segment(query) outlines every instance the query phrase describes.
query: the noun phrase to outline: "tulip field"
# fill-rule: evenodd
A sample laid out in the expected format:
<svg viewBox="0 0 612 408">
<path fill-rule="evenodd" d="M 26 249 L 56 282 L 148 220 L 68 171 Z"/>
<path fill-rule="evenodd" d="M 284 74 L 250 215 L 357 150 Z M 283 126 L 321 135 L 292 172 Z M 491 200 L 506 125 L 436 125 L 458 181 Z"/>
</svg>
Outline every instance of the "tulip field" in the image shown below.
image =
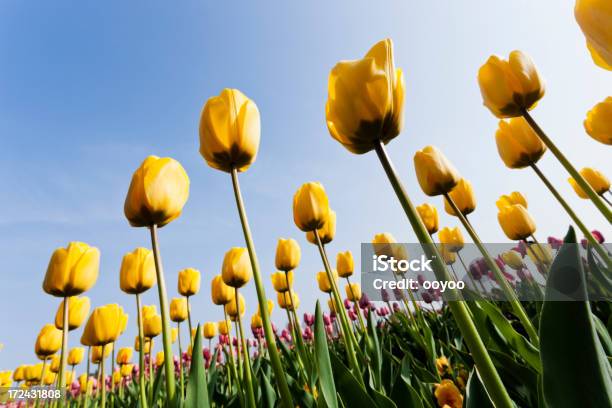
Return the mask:
<svg viewBox="0 0 612 408">
<path fill-rule="evenodd" d="M 444 146 L 414 146 L 413 161 L 419 188 L 432 200 L 415 206 L 386 151 L 403 130 L 406 94 L 403 70 L 395 65 L 391 38 L 373 45 L 362 58 L 340 61 L 330 70 L 324 116 L 330 136 L 352 154 L 376 154 L 406 216 L 396 222 L 413 231 L 434 279 L 444 283 L 444 290 L 380 289 L 375 299 L 364 278 L 360 255 L 346 250 L 332 256 L 327 247 L 336 235 L 336 215 L 324 186 L 318 182 L 304 182 L 294 194 L 292 208 L 295 235 L 303 233 L 311 245 L 304 249 L 292 238 L 278 238 L 274 260 L 276 273 L 262 271 L 249 220 L 248 204 L 241 194 L 240 177 L 256 160 L 260 142 L 260 115 L 256 102 L 237 89 L 225 89 L 205 102 L 199 120 L 199 153 L 210 168 L 230 176 L 237 219 L 242 228 L 244 246 L 227 249 L 219 275 L 202 275 L 194 268 L 180 270 L 177 283 L 166 278 L 159 239 L 180 215 L 189 198 L 190 178 L 181 164 L 173 158 L 150 156 L 135 164 L 123 210 L 130 227 L 139 229 L 150 246 L 125 249 L 117 282 L 125 301 L 93 308 L 87 293 L 99 279 L 101 253 L 96 247 L 76 240 L 53 252 L 41 281 L 44 295 L 56 297 L 57 309 L 33 340 L 33 354 L 23 356 L 23 366 L 0 368 L 0 407 L 152 408 L 157 407 L 350 407 L 479 408 L 612 407 L 612 255 L 605 239 L 612 231 L 612 193 L 605 172 L 592 168 L 576 169 L 535 118 L 536 104 L 546 95 L 543 74 L 529 55 L 516 49 L 505 56 L 490 56 L 475 73 L 484 106 L 499 121 L 495 135 L 498 157 L 507 168 L 531 173 L 567 217 L 557 221 L 568 231 L 564 237 L 538 236 L 525 193 L 507 191 L 497 199 L 497 222 L 510 243 L 503 251 L 484 244 L 470 215 L 477 210 L 474 188 L 444 153 Z M 575 14 L 597 69 L 612 70 L 612 32 L 609 23 L 612 9 L 607 2 L 577 0 Z M 551 154 L 578 196 L 590 203 L 601 224 L 588 226 L 537 164 L 542 156 Z M 585 112 L 584 130 L 603 150 L 612 145 L 612 96 Z M 390 233 L 379 233 L 370 241 L 373 255 L 409 262 L 412 255 Z M 310 288 L 294 286 L 294 275 L 306 250 L 318 253 L 321 268 Z M 192 317 L 192 297 L 210 297 L 210 307 L 223 311 L 223 321 L 198 321 Z M 300 308 L 300 290 L 320 293 L 314 311 Z M 456 218 L 459 227 L 440 227 L 438 209 Z M 247 305 L 243 292 L 249 286 L 256 290 L 257 304 Z M 142 295 L 149 290 L 156 294 L 156 304 L 143 305 Z M 271 322 L 272 313 L 286 317 L 287 325 L 280 328 Z M 126 338 L 126 327 L 137 327 L 137 338 Z M 169 299 L 167 287 L 178 287 L 179 297 Z M 272 283 L 275 293 L 265 292 L 264 281 Z M 468 246 L 478 256 L 466 260 Z M 399 282 L 404 274 L 392 275 Z"/>
</svg>

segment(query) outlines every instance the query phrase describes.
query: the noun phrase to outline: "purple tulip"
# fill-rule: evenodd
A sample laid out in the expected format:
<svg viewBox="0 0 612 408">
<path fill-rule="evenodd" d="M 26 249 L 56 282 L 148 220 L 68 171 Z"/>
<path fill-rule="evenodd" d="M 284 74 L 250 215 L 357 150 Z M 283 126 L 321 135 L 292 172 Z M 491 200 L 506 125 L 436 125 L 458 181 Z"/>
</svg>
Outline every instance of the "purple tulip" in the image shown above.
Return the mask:
<svg viewBox="0 0 612 408">
<path fill-rule="evenodd" d="M 427 304 L 431 304 L 433 300 L 432 296 L 427 292 L 423 292 L 422 294 L 422 298 Z"/>
<path fill-rule="evenodd" d="M 387 302 L 391 301 L 390 300 L 390 297 L 388 292 L 386 289 L 382 288 L 381 287 L 380 294 L 381 292 L 381 297 L 382 301 Z"/>
<path fill-rule="evenodd" d="M 555 237 L 549 236 L 547 240 L 548 244 L 550 245 L 552 249 L 557 250 L 563 245 L 563 240 L 559 239 Z"/>
<path fill-rule="evenodd" d="M 304 320 L 305 324 L 309 327 L 311 327 L 314 325 L 315 321 L 315 317 L 313 314 L 305 313 L 304 314 Z"/>
<path fill-rule="evenodd" d="M 368 307 L 370 302 L 369 298 L 366 293 L 363 293 L 360 300 L 359 301 L 359 306 L 363 309 L 364 309 Z"/>
</svg>

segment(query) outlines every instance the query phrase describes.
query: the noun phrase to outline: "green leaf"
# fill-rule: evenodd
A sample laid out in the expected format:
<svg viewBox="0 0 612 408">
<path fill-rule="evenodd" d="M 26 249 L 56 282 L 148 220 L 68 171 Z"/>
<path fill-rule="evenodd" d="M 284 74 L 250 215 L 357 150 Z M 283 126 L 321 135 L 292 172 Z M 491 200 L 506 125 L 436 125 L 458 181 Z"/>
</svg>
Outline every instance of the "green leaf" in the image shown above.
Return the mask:
<svg viewBox="0 0 612 408">
<path fill-rule="evenodd" d="M 192 354 L 192 359 L 188 383 L 186 389 L 185 408 L 210 407 L 204 362 L 202 351 L 202 332 L 198 323 Z"/>
<path fill-rule="evenodd" d="M 333 375 L 325 330 L 319 302 L 317 301 L 315 309 L 314 341 L 315 353 L 315 362 L 317 369 L 321 394 L 329 408 L 338 408 L 337 404 L 336 389 Z"/>
<path fill-rule="evenodd" d="M 488 395 L 479 377 L 479 375 L 475 369 L 472 369 L 468 379 L 466 395 L 466 401 L 465 408 L 495 408 Z"/>
<path fill-rule="evenodd" d="M 368 343 L 371 356 L 371 362 L 370 366 L 373 371 L 373 378 L 376 389 L 380 391 L 382 390 L 382 379 L 381 375 L 382 365 L 382 355 L 379 340 L 377 335 L 376 326 L 373 319 L 371 310 L 368 310 L 367 319 L 368 324 L 367 329 L 368 335 L 366 336 L 366 342 Z"/>
<path fill-rule="evenodd" d="M 403 373 L 402 375 L 397 377 L 396 381 L 393 387 L 393 391 L 391 397 L 395 402 L 398 407 L 417 408 L 423 408 L 423 403 L 422 403 L 418 393 L 410 384 L 404 377 Z"/>
<path fill-rule="evenodd" d="M 545 300 L 541 313 L 540 333 L 544 396 L 548 405 L 552 407 L 608 407 L 612 398 L 612 378 L 610 366 L 596 332 L 592 317 L 589 303 L 585 301 L 551 301 L 551 297 L 556 297 L 560 294 L 568 296 L 577 295 L 586 297 L 586 290 L 584 273 L 574 231 L 571 226 L 563 244 L 550 269 L 546 287 Z"/>
<path fill-rule="evenodd" d="M 376 407 L 378 406 L 368 393 L 364 390 L 355 376 L 340 360 L 334 353 L 330 353 L 330 358 L 337 390 L 345 406 L 352 407 Z"/>
<path fill-rule="evenodd" d="M 265 407 L 274 408 L 277 397 L 275 391 L 270 382 L 268 378 L 263 371 L 260 372 L 261 384 L 261 393 L 262 397 L 261 400 L 261 404 Z"/>
</svg>

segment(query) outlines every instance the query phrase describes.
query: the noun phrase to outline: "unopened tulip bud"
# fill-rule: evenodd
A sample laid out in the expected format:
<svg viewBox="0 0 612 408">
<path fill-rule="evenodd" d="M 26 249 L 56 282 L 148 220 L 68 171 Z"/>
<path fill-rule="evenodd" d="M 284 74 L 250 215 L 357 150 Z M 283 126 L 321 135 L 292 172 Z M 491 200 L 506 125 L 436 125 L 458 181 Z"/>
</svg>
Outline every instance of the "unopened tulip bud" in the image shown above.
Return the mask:
<svg viewBox="0 0 612 408">
<path fill-rule="evenodd" d="M 361 298 L 362 294 L 360 285 L 357 283 L 350 283 L 345 286 L 345 290 L 347 299 L 353 302 L 358 302 Z"/>
<path fill-rule="evenodd" d="M 43 283 L 43 290 L 47 293 L 59 297 L 66 297 L 78 295 L 90 289 L 95 283 L 97 279 L 99 271 L 99 267 L 100 253 L 98 249 L 81 242 L 70 242 L 66 248 L 59 248 L 55 250 L 51 257 Z"/>
<path fill-rule="evenodd" d="M 53 324 L 46 324 L 41 330 L 36 340 L 35 347 L 35 354 L 40 357 L 47 358 L 60 350 L 62 343 L 62 331 L 58 330 Z"/>
<path fill-rule="evenodd" d="M 428 231 L 429 235 L 436 233 L 439 227 L 439 220 L 438 213 L 436 207 L 428 203 L 424 203 L 424 204 L 417 206 L 416 209 L 423 223 Z"/>
<path fill-rule="evenodd" d="M 120 286 L 121 290 L 129 294 L 140 294 L 152 287 L 156 282 L 156 273 L 153 252 L 145 248 L 137 248 L 132 252 L 125 254 L 122 260 L 120 272 Z"/>
<path fill-rule="evenodd" d="M 275 291 L 278 292 L 284 292 L 289 291 L 293 283 L 293 271 L 286 272 L 288 273 L 282 272 L 276 272 L 271 275 L 272 284 Z"/>
<path fill-rule="evenodd" d="M 101 345 L 92 347 L 91 352 L 91 362 L 95 364 L 99 364 L 103 359 L 105 359 L 110 356 L 111 353 L 113 349 L 113 344 L 107 344 L 103 346 Z"/>
<path fill-rule="evenodd" d="M 170 319 L 174 322 L 182 322 L 187 319 L 188 315 L 188 307 L 186 298 L 182 297 L 178 298 L 173 298 L 170 303 Z"/>
<path fill-rule="evenodd" d="M 227 336 L 231 331 L 231 323 L 229 320 L 225 320 L 223 321 L 219 321 L 217 325 L 218 325 L 219 334 L 222 335 Z"/>
<path fill-rule="evenodd" d="M 252 268 L 249 254 L 246 248 L 237 247 L 233 247 L 225 254 L 222 267 L 222 277 L 225 284 L 234 288 L 239 288 L 245 285 L 252 278 Z"/>
<path fill-rule="evenodd" d="M 452 228 L 446 227 L 438 231 L 438 237 L 439 241 L 443 244 L 448 251 L 453 252 L 457 252 L 461 250 L 464 246 L 465 242 L 463 236 L 459 227 Z"/>
<path fill-rule="evenodd" d="M 329 202 L 324 188 L 322 184 L 317 182 L 310 182 L 302 185 L 295 194 L 293 200 L 293 213 L 294 221 L 297 227 L 304 232 L 313 231 L 323 227 L 329 215 Z"/>
<path fill-rule="evenodd" d="M 524 264 L 521 256 L 516 250 L 512 250 L 501 253 L 501 257 L 505 264 L 514 270 L 518 271 L 524 268 L 526 264 Z"/>
<path fill-rule="evenodd" d="M 327 273 L 328 272 L 323 271 L 322 272 L 318 272 L 316 275 L 316 279 L 320 290 L 325 293 L 331 293 L 332 291 L 332 284 L 329 279 Z M 337 272 L 333 271 L 334 277 L 335 280 L 337 277 L 336 273 Z"/>
<path fill-rule="evenodd" d="M 132 347 L 123 347 L 119 349 L 117 354 L 116 359 L 117 364 L 121 365 L 130 363 L 131 359 L 132 359 L 133 349 Z"/>
<path fill-rule="evenodd" d="M 301 250 L 299 244 L 293 239 L 287 239 L 279 238 L 277 246 L 275 260 L 275 265 L 278 270 L 287 272 L 295 269 L 298 267 L 301 257 Z"/>
<path fill-rule="evenodd" d="M 587 182 L 593 189 L 597 194 L 602 195 L 610 190 L 610 181 L 604 174 L 597 170 L 592 168 L 586 167 L 580 170 L 580 174 Z M 580 198 L 587 199 L 589 198 L 587 194 L 584 191 L 576 182 L 571 176 L 568 180 L 570 184 L 576 193 Z"/>
<path fill-rule="evenodd" d="M 414 160 L 415 170 L 419 184 L 424 193 L 430 196 L 442 195 L 450 192 L 456 186 L 460 179 L 459 173 L 452 164 L 440 150 L 433 146 L 428 146 L 414 154 Z"/>
<path fill-rule="evenodd" d="M 467 215 L 473 212 L 476 207 L 476 200 L 472 185 L 468 180 L 461 178 L 456 186 L 450 191 L 449 196 L 463 215 Z M 449 202 L 444 198 L 444 210 L 450 215 L 456 216 L 455 212 Z"/>
<path fill-rule="evenodd" d="M 595 64 L 607 70 L 612 70 L 612 32 L 610 28 L 612 25 L 612 16 L 610 4 L 607 0 L 577 0 L 575 4 L 574 13 L 577 22 L 586 38 L 587 47 Z"/>
<path fill-rule="evenodd" d="M 508 195 L 502 195 L 496 202 L 496 207 L 500 210 L 504 207 L 516 204 L 520 204 L 527 209 L 528 205 L 526 198 L 519 192 L 515 191 Z"/>
<path fill-rule="evenodd" d="M 603 101 L 595 105 L 587 114 L 586 118 L 583 123 L 587 134 L 597 141 L 607 145 L 612 145 L 612 97 L 609 96 Z"/>
<path fill-rule="evenodd" d="M 89 314 L 90 308 L 90 302 L 89 298 L 84 296 L 82 297 L 73 296 L 68 298 L 68 330 L 73 330 L 81 326 Z M 56 313 L 55 322 L 56 327 L 61 330 L 63 329 L 63 322 L 64 300 L 62 300 Z"/>
<path fill-rule="evenodd" d="M 238 295 L 238 305 L 235 299 L 231 302 L 227 303 L 224 307 L 226 312 L 234 322 L 240 313 L 240 316 L 244 315 L 245 309 L 245 300 L 243 295 L 240 292 Z M 238 306 L 239 304 L 239 312 L 238 310 Z"/>
<path fill-rule="evenodd" d="M 50 371 L 53 373 L 58 373 L 60 368 L 60 356 L 56 354 L 52 357 L 50 365 Z"/>
<path fill-rule="evenodd" d="M 341 252 L 337 254 L 336 263 L 336 267 L 339 277 L 343 278 L 347 278 L 353 275 L 354 269 L 354 260 L 351 251 L 344 251 L 346 252 Z"/>
<path fill-rule="evenodd" d="M 212 339 L 216 336 L 217 328 L 217 324 L 214 322 L 205 322 L 202 329 L 204 338 L 208 339 Z"/>
<path fill-rule="evenodd" d="M 161 316 L 156 314 L 149 316 L 143 318 L 143 328 L 144 336 L 148 338 L 153 338 L 161 334 L 162 330 L 162 321 Z"/>
<path fill-rule="evenodd" d="M 214 277 L 211 282 L 211 294 L 212 300 L 215 305 L 224 305 L 233 300 L 235 291 L 234 289 L 224 283 L 222 276 L 219 274 Z"/>
<path fill-rule="evenodd" d="M 322 227 L 316 230 L 319 236 L 319 238 L 322 244 L 327 244 L 333 240 L 335 236 L 336 228 L 336 212 L 330 209 L 328 215 L 327 219 Z M 316 245 L 317 243 L 314 231 L 307 231 L 306 236 L 307 240 L 312 244 Z"/>
<path fill-rule="evenodd" d="M 536 228 L 534 220 L 523 206 L 519 204 L 514 204 L 514 205 L 503 207 L 498 213 L 498 219 L 499 223 L 507 237 L 512 240 L 523 240 L 531 235 L 535 232 Z"/>
<path fill-rule="evenodd" d="M 82 338 L 82 344 L 87 345 L 95 346 L 104 345 L 116 341 L 123 329 L 127 321 L 128 317 L 124 312 L 122 307 L 116 304 L 109 304 L 95 309 L 90 316 L 84 330 Z"/>
<path fill-rule="evenodd" d="M 503 162 L 508 168 L 515 169 L 520 169 L 531 165 L 537 163 L 546 151 L 546 146 L 535 132 L 523 117 L 518 117 L 507 120 L 500 120 L 495 136 L 498 153 Z"/>
<path fill-rule="evenodd" d="M 200 286 L 200 273 L 197 269 L 191 268 L 187 268 L 182 270 L 178 272 L 178 292 L 183 296 L 192 296 L 198 293 Z"/>
</svg>

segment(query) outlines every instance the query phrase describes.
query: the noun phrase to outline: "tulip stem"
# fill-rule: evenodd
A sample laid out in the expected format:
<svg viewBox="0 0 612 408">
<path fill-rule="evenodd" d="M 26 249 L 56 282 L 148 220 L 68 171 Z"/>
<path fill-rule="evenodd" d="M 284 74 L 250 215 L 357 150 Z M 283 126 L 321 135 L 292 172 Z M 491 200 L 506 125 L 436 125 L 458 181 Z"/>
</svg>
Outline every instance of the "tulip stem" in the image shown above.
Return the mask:
<svg viewBox="0 0 612 408">
<path fill-rule="evenodd" d="M 191 318 L 191 309 L 189 300 L 189 296 L 186 296 L 187 311 L 188 317 L 189 334 L 190 338 L 190 345 L 193 346 L 194 338 Z"/>
<path fill-rule="evenodd" d="M 100 374 L 101 380 L 99 384 L 99 386 L 101 389 L 101 407 L 104 408 L 106 407 L 106 390 L 105 371 L 105 367 L 104 363 L 105 357 L 105 350 L 106 344 L 104 344 L 101 348 Z"/>
<path fill-rule="evenodd" d="M 246 383 L 246 391 L 248 404 L 251 408 L 255 408 L 256 406 L 253 387 L 251 367 L 249 348 L 247 346 L 246 340 L 244 334 L 240 310 L 240 306 L 238 288 L 235 288 L 235 300 L 236 304 L 237 316 L 236 317 L 240 334 L 240 343 L 242 346 L 243 355 L 244 377 L 243 379 Z"/>
<path fill-rule="evenodd" d="M 69 298 L 65 296 L 63 300 L 63 307 L 62 318 L 63 322 L 62 331 L 62 343 L 60 361 L 59 374 L 59 378 L 58 382 L 60 390 L 65 390 L 66 384 L 66 380 L 64 371 L 67 361 L 68 331 L 69 333 Z M 65 397 L 60 405 L 65 406 L 66 404 L 67 398 Z"/>
<path fill-rule="evenodd" d="M 180 400 L 182 401 L 184 397 L 184 375 L 183 371 L 182 354 L 181 334 L 180 329 L 180 322 L 177 322 L 177 336 L 178 340 L 179 356 L 178 362 L 180 375 Z"/>
<path fill-rule="evenodd" d="M 544 175 L 536 164 L 531 164 L 531 166 L 534 171 L 561 205 L 572 220 L 582 232 L 588 241 L 606 264 L 608 269 L 612 269 L 612 263 L 605 250 L 599 243 L 588 229 L 557 190 L 551 183 L 545 175 Z"/>
<path fill-rule="evenodd" d="M 612 223 L 612 213 L 608 207 L 604 203 L 601 197 L 595 192 L 591 186 L 576 169 L 539 126 L 537 123 L 528 112 L 527 110 L 523 109 L 522 114 L 524 118 L 546 146 L 548 147 L 553 154 L 566 170 L 573 178 L 580 187 L 588 196 L 593 203 L 606 218 L 609 223 Z"/>
<path fill-rule="evenodd" d="M 448 304 L 460 330 L 472 355 L 486 390 L 495 406 L 499 408 L 512 408 L 514 405 L 490 357 L 469 313 L 464 301 L 456 301 L 450 300 Z M 435 245 L 421 219 L 409 198 L 385 150 L 383 143 L 379 141 L 375 146 L 376 153 L 414 231 L 422 245 L 425 252 L 430 256 L 437 279 L 442 280 L 449 280 L 450 276 Z M 452 291 L 455 297 L 460 298 L 460 294 Z"/>
<path fill-rule="evenodd" d="M 89 403 L 89 380 L 90 366 L 90 362 L 91 346 L 87 346 L 87 354 L 86 369 L 85 390 L 84 403 L 82 407 L 87 408 Z M 81 391 L 81 397 L 83 394 L 83 390 L 79 390 Z M 145 408 L 147 407 L 142 407 Z"/>
<path fill-rule="evenodd" d="M 298 318 L 296 314 L 295 306 L 293 300 L 293 294 L 289 280 L 288 271 L 284 271 L 285 278 L 288 291 L 291 311 L 294 317 L 295 324 L 296 325 L 292 324 L 292 330 L 295 334 L 296 338 L 295 340 L 299 350 L 300 351 L 297 355 L 299 364 L 301 368 L 305 383 L 306 384 L 308 383 L 309 379 L 305 372 L 305 363 L 307 362 L 302 361 L 302 352 L 306 357 L 306 349 L 303 342 L 302 335 L 301 326 Z M 287 314 L 290 319 L 289 311 L 286 306 Z M 284 293 L 282 295 L 284 298 Z M 291 324 L 291 318 L 290 321 Z"/>
<path fill-rule="evenodd" d="M 348 284 L 349 289 L 354 300 L 353 301 L 354 308 L 356 309 L 361 328 L 364 336 L 367 336 L 367 332 L 365 323 L 363 319 L 359 305 L 359 299 L 355 300 L 356 299 L 355 294 L 353 290 L 353 286 L 352 286 L 349 278 L 347 275 L 346 279 Z"/>
<path fill-rule="evenodd" d="M 232 167 L 231 174 L 232 182 L 237 206 L 245 239 L 248 250 L 253 271 L 253 276 L 260 308 L 263 326 L 269 353 L 271 363 L 275 376 L 282 402 L 282 405 L 286 408 L 293 408 L 294 404 L 289 389 L 276 344 L 267 307 L 267 300 L 264 289 L 259 268 L 259 264 L 254 245 L 239 184 L 237 170 Z"/>
<path fill-rule="evenodd" d="M 166 399 L 170 402 L 170 406 L 175 406 L 176 391 L 172 353 L 168 303 L 162 263 L 157 234 L 158 225 L 154 224 L 150 228 L 151 239 L 154 255 L 155 264 L 157 276 L 158 290 L 162 321 L 163 348 L 165 357 L 164 362 L 165 371 Z"/>
<path fill-rule="evenodd" d="M 240 383 L 237 372 L 234 360 L 233 346 L 232 345 L 231 329 L 228 325 L 228 319 L 227 314 L 223 306 L 224 317 L 226 326 L 228 330 L 227 332 L 229 349 L 229 359 L 231 368 L 230 369 L 231 374 L 234 378 L 236 385 L 238 394 L 242 405 L 243 405 L 243 396 Z M 231 379 L 229 382 L 230 392 L 231 395 Z"/>
<path fill-rule="evenodd" d="M 602 195 L 599 196 L 609 205 L 612 206 L 612 202 L 609 200 L 602 194 Z"/>
<path fill-rule="evenodd" d="M 143 324 L 141 303 L 140 294 L 136 294 L 137 316 L 138 331 L 139 349 L 139 378 L 140 400 L 140 406 L 143 408 L 147 408 L 148 405 L 146 397 L 145 387 L 144 354 L 145 346 L 143 332 Z"/>
</svg>

